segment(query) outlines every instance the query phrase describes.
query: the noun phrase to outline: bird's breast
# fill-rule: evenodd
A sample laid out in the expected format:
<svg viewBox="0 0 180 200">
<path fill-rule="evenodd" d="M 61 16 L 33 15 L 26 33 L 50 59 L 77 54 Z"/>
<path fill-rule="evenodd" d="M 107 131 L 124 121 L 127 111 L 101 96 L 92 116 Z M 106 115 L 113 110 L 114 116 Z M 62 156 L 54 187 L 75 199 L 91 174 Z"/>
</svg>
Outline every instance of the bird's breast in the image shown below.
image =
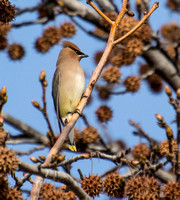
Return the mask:
<svg viewBox="0 0 180 200">
<path fill-rule="evenodd" d="M 59 96 L 59 100 L 60 114 L 61 118 L 66 117 L 68 112 L 73 112 L 76 108 L 82 96 L 85 84 L 85 80 L 84 73 L 80 65 L 77 67 L 70 66 L 69 70 L 60 70 L 60 79 Z"/>
</svg>

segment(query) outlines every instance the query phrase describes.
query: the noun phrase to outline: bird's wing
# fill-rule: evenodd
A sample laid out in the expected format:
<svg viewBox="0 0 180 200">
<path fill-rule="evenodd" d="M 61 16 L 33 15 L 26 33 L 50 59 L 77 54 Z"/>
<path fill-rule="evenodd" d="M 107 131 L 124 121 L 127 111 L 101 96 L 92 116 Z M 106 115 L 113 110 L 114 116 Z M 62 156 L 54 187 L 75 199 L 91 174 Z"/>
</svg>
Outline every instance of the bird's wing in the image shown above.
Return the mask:
<svg viewBox="0 0 180 200">
<path fill-rule="evenodd" d="M 59 87 L 58 87 L 60 83 L 60 73 L 58 68 L 57 68 L 54 75 L 53 79 L 52 88 L 52 93 L 54 105 L 56 112 L 58 120 L 60 131 L 61 133 L 61 121 L 59 107 Z"/>
</svg>

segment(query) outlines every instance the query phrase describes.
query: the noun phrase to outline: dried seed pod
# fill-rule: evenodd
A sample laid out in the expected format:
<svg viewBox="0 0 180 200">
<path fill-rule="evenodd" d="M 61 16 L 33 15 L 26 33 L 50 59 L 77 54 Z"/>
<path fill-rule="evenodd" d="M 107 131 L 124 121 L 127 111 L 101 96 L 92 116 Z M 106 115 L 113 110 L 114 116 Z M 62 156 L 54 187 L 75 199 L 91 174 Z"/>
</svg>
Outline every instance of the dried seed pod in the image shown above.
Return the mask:
<svg viewBox="0 0 180 200">
<path fill-rule="evenodd" d="M 11 21 L 15 18 L 15 7 L 11 5 L 12 4 L 8 1 L 10 0 L 1 0 L 0 5 L 0 22 L 7 23 Z"/>
<path fill-rule="evenodd" d="M 14 200 L 18 199 L 19 200 L 23 200 L 23 199 L 21 191 L 19 191 L 16 187 L 14 188 L 9 188 L 6 199 L 9 200 Z"/>
<path fill-rule="evenodd" d="M 163 83 L 162 78 L 157 74 L 155 73 L 151 75 L 147 78 L 148 83 L 150 87 L 153 92 L 158 93 L 162 91 L 163 87 Z"/>
<path fill-rule="evenodd" d="M 127 16 L 125 17 L 124 17 L 118 27 L 116 35 L 116 39 L 120 38 L 121 37 L 131 30 L 138 22 L 139 21 L 135 20 L 135 18 Z M 126 40 L 122 43 L 126 43 L 128 41 Z M 134 37 L 135 32 L 133 35 Z"/>
<path fill-rule="evenodd" d="M 136 159 L 140 159 L 141 157 L 141 155 L 147 158 L 148 158 L 150 154 L 150 150 L 148 146 L 144 143 L 142 143 L 137 145 L 133 148 L 132 153 L 135 158 Z"/>
<path fill-rule="evenodd" d="M 0 50 L 2 50 L 6 49 L 8 45 L 8 41 L 6 37 L 2 36 L 0 36 Z"/>
<path fill-rule="evenodd" d="M 111 84 L 118 83 L 120 79 L 121 73 L 118 67 L 114 66 L 108 66 L 103 72 L 101 76 L 106 82 L 107 80 L 107 83 Z"/>
<path fill-rule="evenodd" d="M 163 37 L 172 42 L 177 43 L 179 42 L 180 38 L 180 28 L 177 23 L 174 22 L 170 24 L 165 24 L 165 25 L 161 27 L 161 33 Z"/>
<path fill-rule="evenodd" d="M 144 45 L 142 41 L 140 39 L 136 38 L 132 38 L 132 39 L 128 41 L 126 47 L 127 51 L 131 54 L 133 54 L 134 57 L 141 55 L 143 52 Z"/>
<path fill-rule="evenodd" d="M 140 89 L 141 81 L 140 77 L 136 76 L 130 76 L 126 78 L 124 82 L 125 88 L 126 86 L 127 91 L 131 92 L 135 92 L 139 90 Z"/>
<path fill-rule="evenodd" d="M 150 176 L 142 175 L 144 176 L 140 176 L 134 177 L 130 179 L 126 182 L 125 191 L 125 195 L 129 197 L 129 200 L 140 199 L 150 199 L 154 200 L 159 199 L 160 189 L 160 187 L 157 180 L 152 177 L 148 177 Z M 152 198 L 149 198 L 150 197 Z"/>
<path fill-rule="evenodd" d="M 106 122 L 112 119 L 112 111 L 108 106 L 104 105 L 102 106 L 100 106 L 96 111 L 96 115 L 99 121 L 102 122 Z"/>
<path fill-rule="evenodd" d="M 11 29 L 11 25 L 10 24 L 0 23 L 0 36 L 6 36 L 10 30 Z"/>
<path fill-rule="evenodd" d="M 180 197 L 180 182 L 168 182 L 168 184 L 164 185 L 163 189 L 162 187 L 163 194 L 163 198 L 170 200 L 178 200 Z"/>
<path fill-rule="evenodd" d="M 84 177 L 82 181 L 81 182 L 81 186 L 86 192 L 86 193 L 92 197 L 98 196 L 102 191 L 103 189 L 103 183 L 101 179 L 97 176 L 90 175 L 89 177 Z"/>
<path fill-rule="evenodd" d="M 169 152 L 170 154 L 169 147 L 169 142 L 170 141 L 166 140 L 162 142 L 161 142 L 159 147 L 160 153 L 162 156 L 168 156 Z M 177 141 L 173 139 L 174 140 L 171 140 L 172 153 L 173 153 L 177 154 L 178 152 L 178 146 Z"/>
<path fill-rule="evenodd" d="M 48 52 L 51 46 L 51 43 L 44 37 L 40 37 L 39 39 L 38 37 L 35 43 L 35 46 L 36 50 L 42 53 L 44 53 Z"/>
<path fill-rule="evenodd" d="M 106 86 L 98 86 L 96 87 L 98 91 L 98 95 L 100 99 L 104 100 L 108 100 L 110 97 L 111 93 L 110 88 L 109 88 Z"/>
<path fill-rule="evenodd" d="M 70 22 L 66 22 L 62 24 L 61 24 L 60 28 L 62 36 L 65 37 L 69 38 L 75 35 L 76 31 L 76 27 Z"/>
<path fill-rule="evenodd" d="M 72 191 L 68 191 L 67 188 L 67 186 L 65 185 L 63 185 L 59 188 L 57 188 L 56 193 L 56 195 L 55 195 L 57 199 L 58 200 L 67 200 L 65 199 L 69 200 L 73 200 L 77 199 L 77 197 Z"/>
<path fill-rule="evenodd" d="M 122 198 L 124 195 L 125 179 L 121 177 L 118 173 L 113 172 L 109 174 L 105 177 L 104 184 L 104 188 L 106 194 L 107 192 L 107 195 L 111 197 Z"/>
<path fill-rule="evenodd" d="M 103 52 L 104 51 L 99 51 L 97 52 L 96 52 L 94 56 L 94 60 L 95 64 L 98 64 L 102 56 Z"/>
<path fill-rule="evenodd" d="M 20 44 L 14 43 L 10 45 L 9 44 L 8 51 L 9 57 L 13 60 L 18 60 L 22 59 L 25 54 L 25 51 L 22 45 Z"/>
<path fill-rule="evenodd" d="M 88 127 L 84 129 L 83 129 L 81 133 L 82 141 L 84 144 L 88 144 L 96 142 L 99 138 L 99 134 L 97 130 L 98 129 L 93 128 L 95 127 L 90 126 Z"/>
<path fill-rule="evenodd" d="M 8 199 L 6 198 L 9 190 L 8 183 L 8 181 L 6 177 L 2 177 L 4 176 L 0 174 L 1 179 L 0 184 L 1 198 L 2 199 Z"/>
<path fill-rule="evenodd" d="M 48 27 L 44 30 L 43 34 L 43 38 L 45 38 L 50 44 L 52 46 L 56 44 L 58 44 L 58 43 L 62 37 L 62 35 L 60 29 L 58 27 L 50 26 L 52 27 Z"/>
<path fill-rule="evenodd" d="M 153 32 L 151 28 L 148 24 L 143 24 L 137 31 L 136 33 L 135 31 L 135 36 L 139 39 L 145 44 L 150 43 L 152 39 L 152 34 Z"/>
<path fill-rule="evenodd" d="M 12 173 L 19 168 L 18 167 L 19 160 L 16 155 L 13 151 L 14 150 L 11 150 L 6 148 L 0 147 L 0 174 L 4 174 L 4 175 Z"/>
<path fill-rule="evenodd" d="M 53 184 L 48 183 L 44 183 L 41 188 L 40 193 L 40 198 L 44 200 L 48 200 L 54 197 L 55 197 L 56 193 L 56 189 L 55 186 L 51 185 Z"/>
</svg>

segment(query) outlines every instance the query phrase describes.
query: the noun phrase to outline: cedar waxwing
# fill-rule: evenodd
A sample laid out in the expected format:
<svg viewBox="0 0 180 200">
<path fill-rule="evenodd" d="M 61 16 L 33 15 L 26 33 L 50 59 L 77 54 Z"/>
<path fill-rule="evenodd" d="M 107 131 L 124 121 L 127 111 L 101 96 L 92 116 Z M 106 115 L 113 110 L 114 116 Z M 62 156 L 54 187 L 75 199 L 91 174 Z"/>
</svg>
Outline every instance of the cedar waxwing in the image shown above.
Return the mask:
<svg viewBox="0 0 180 200">
<path fill-rule="evenodd" d="M 73 113 L 76 109 L 79 102 L 82 96 L 84 90 L 85 84 L 85 78 L 83 70 L 80 65 L 80 62 L 81 58 L 88 57 L 88 56 L 81 51 L 76 45 L 71 42 L 67 41 L 63 41 L 62 47 L 63 46 L 64 47 L 60 52 L 56 65 L 56 70 L 53 78 L 52 93 L 55 108 L 57 116 L 59 121 L 60 130 L 61 132 L 61 124 L 64 126 L 68 123 Z M 69 142 L 69 149 L 73 151 L 77 151 L 76 148 L 74 138 L 74 126 L 68 136 Z"/>
</svg>

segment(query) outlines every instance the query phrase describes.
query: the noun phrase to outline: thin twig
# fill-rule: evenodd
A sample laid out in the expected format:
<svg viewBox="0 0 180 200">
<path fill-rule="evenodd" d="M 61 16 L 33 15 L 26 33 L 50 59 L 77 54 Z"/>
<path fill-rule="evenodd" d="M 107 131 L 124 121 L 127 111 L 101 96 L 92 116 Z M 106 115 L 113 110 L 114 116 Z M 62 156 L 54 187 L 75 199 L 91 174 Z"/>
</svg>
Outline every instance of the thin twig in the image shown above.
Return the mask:
<svg viewBox="0 0 180 200">
<path fill-rule="evenodd" d="M 45 148 L 45 146 L 44 145 L 40 145 L 38 146 L 37 146 L 29 150 L 25 151 L 20 151 L 14 150 L 14 151 L 16 154 L 21 156 L 22 155 L 29 155 L 34 152 L 38 150 L 41 150 Z"/>
<path fill-rule="evenodd" d="M 141 25 L 145 23 L 145 22 L 148 18 L 159 6 L 159 2 L 155 2 L 152 7 L 151 10 L 147 13 L 148 14 L 144 16 L 137 25 L 126 34 L 120 38 L 115 41 L 114 40 L 114 45 L 118 44 L 119 43 L 126 38 L 136 31 Z"/>
<path fill-rule="evenodd" d="M 83 154 L 69 158 L 70 159 L 65 160 L 60 163 L 56 165 L 52 163 L 52 164 L 47 165 L 43 164 L 39 167 L 42 168 L 51 168 L 57 166 L 55 167 L 59 166 L 62 166 L 74 163 L 74 162 L 85 159 L 96 158 L 100 158 L 109 160 L 116 163 L 117 161 L 117 163 L 121 162 L 121 159 L 123 159 L 124 161 L 126 154 L 127 156 L 128 150 L 127 150 L 119 152 L 117 155 L 111 155 L 99 152 L 92 152 L 89 154 Z"/>
<path fill-rule="evenodd" d="M 37 140 L 33 138 L 32 139 L 27 137 L 24 135 L 25 136 L 21 135 L 23 136 L 19 138 L 18 137 L 10 136 L 10 139 L 6 141 L 6 144 L 16 145 L 21 144 L 31 144 L 40 143 L 38 142 L 37 141 Z M 25 138 L 22 138 L 23 137 Z"/>
<path fill-rule="evenodd" d="M 44 17 L 42 18 L 41 18 L 37 20 L 24 22 L 17 24 L 13 23 L 15 24 L 12 24 L 12 27 L 16 27 L 15 28 L 23 26 L 31 25 L 36 24 L 43 24 L 48 22 L 48 20 L 49 22 L 48 17 Z"/>
<path fill-rule="evenodd" d="M 90 125 L 85 114 L 82 114 L 82 118 L 87 127 L 91 126 Z"/>
<path fill-rule="evenodd" d="M 129 91 L 125 90 L 124 91 L 114 92 L 115 91 L 110 91 L 110 94 L 115 95 L 125 94 Z"/>
<path fill-rule="evenodd" d="M 50 123 L 47 111 L 46 95 L 46 85 L 45 87 L 42 83 L 43 94 L 42 98 L 43 102 L 43 110 L 42 111 L 46 121 L 48 125 L 48 127 L 53 137 L 54 139 L 55 137 L 54 132 L 52 128 L 51 123 Z"/>
<path fill-rule="evenodd" d="M 147 133 L 145 133 L 138 123 L 133 122 L 135 121 L 129 120 L 130 125 L 136 128 L 137 130 L 137 132 L 133 132 L 136 134 L 140 136 L 141 137 L 143 137 L 147 139 L 150 143 L 150 144 L 154 145 L 158 145 L 159 143 L 159 142 L 150 137 Z"/>
<path fill-rule="evenodd" d="M 5 122 L 18 129 L 22 131 L 24 135 L 31 138 L 36 140 L 36 143 L 45 144 L 43 145 L 48 145 L 49 143 L 49 141 L 47 137 L 36 130 L 34 129 L 30 126 L 19 120 L 4 112 L 1 113 L 3 118 L 4 118 Z"/>
<path fill-rule="evenodd" d="M 16 11 L 16 16 L 17 16 L 26 12 L 32 12 L 40 9 L 44 7 L 47 3 L 46 2 L 42 2 L 42 3 L 36 6 L 35 6 L 28 8 L 22 9 L 16 8 L 17 12 Z"/>
<path fill-rule="evenodd" d="M 24 186 L 23 185 L 31 176 L 32 175 L 28 173 L 26 174 L 19 180 L 20 179 L 15 179 L 16 181 L 16 185 L 14 186 L 18 188 L 18 189 L 22 187 L 20 186 Z"/>
<path fill-rule="evenodd" d="M 100 175 L 98 176 L 102 178 L 109 174 L 109 173 L 114 172 L 120 168 L 122 164 L 121 163 L 108 170 Z"/>
<path fill-rule="evenodd" d="M 103 17 L 107 22 L 110 22 L 108 23 L 112 25 L 114 22 L 105 15 L 93 2 L 92 0 L 87 0 L 87 3 L 91 5 L 94 9 L 94 10 L 98 11 L 96 12 L 100 14 L 99 15 Z"/>
</svg>

